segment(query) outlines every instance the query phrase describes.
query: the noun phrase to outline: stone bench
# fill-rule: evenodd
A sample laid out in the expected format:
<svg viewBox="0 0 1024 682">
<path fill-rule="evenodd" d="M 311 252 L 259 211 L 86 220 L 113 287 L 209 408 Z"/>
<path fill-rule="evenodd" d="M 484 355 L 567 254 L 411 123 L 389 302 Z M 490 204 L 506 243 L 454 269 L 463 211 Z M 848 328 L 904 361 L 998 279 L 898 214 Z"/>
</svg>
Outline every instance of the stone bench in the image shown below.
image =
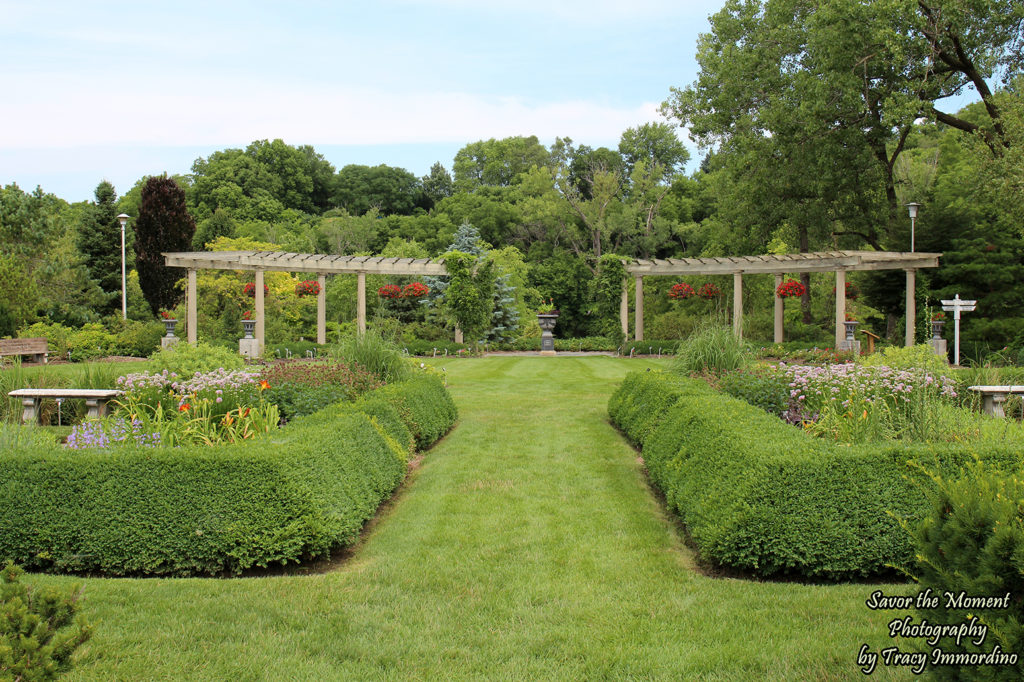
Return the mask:
<svg viewBox="0 0 1024 682">
<path fill-rule="evenodd" d="M 107 402 L 122 395 L 124 391 L 109 389 L 70 389 L 48 388 L 26 388 L 12 391 L 7 394 L 11 397 L 21 399 L 23 410 L 21 422 L 26 423 L 41 420 L 40 404 L 43 399 L 85 399 L 87 408 L 87 417 L 98 418 L 107 415 Z"/>
<path fill-rule="evenodd" d="M 36 337 L 32 338 L 8 339 L 0 339 L 0 359 L 4 356 L 31 356 L 33 361 L 43 363 L 47 362 L 48 351 L 47 340 L 45 337 Z"/>
<path fill-rule="evenodd" d="M 982 396 L 983 402 L 983 409 L 985 413 L 998 417 L 1006 417 L 1003 408 L 1003 404 L 1009 395 L 1024 395 L 1024 386 L 1018 385 L 1010 386 L 970 386 L 969 389 L 978 393 Z"/>
</svg>

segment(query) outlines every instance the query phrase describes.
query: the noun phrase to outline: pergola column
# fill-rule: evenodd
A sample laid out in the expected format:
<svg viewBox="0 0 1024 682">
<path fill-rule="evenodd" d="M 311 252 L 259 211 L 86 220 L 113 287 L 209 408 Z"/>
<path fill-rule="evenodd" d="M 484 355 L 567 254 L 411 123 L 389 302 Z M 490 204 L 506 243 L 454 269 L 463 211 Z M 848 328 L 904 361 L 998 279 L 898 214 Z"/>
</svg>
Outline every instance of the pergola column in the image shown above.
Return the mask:
<svg viewBox="0 0 1024 682">
<path fill-rule="evenodd" d="M 906 269 L 906 314 L 905 345 L 909 347 L 914 345 L 915 337 L 916 306 L 915 291 L 916 269 Z"/>
<path fill-rule="evenodd" d="M 839 349 L 840 345 L 846 338 L 845 331 L 846 311 L 846 298 L 845 294 L 846 284 L 846 271 L 841 269 L 836 269 L 835 300 L 835 307 L 836 311 L 835 326 L 835 336 L 836 344 L 834 348 Z"/>
<path fill-rule="evenodd" d="M 366 276 L 365 272 L 357 272 L 357 329 L 359 335 L 364 335 L 366 331 Z"/>
<path fill-rule="evenodd" d="M 783 273 L 776 273 L 774 276 L 774 291 L 776 292 L 774 298 L 774 344 L 780 344 L 783 342 L 784 304 L 784 299 L 777 294 L 778 290 L 783 281 Z"/>
<path fill-rule="evenodd" d="M 742 272 L 734 272 L 734 279 L 733 304 L 733 330 L 737 338 L 742 338 Z"/>
<path fill-rule="evenodd" d="M 197 343 L 197 270 L 191 267 L 187 272 L 186 303 L 186 324 L 187 342 L 194 345 Z"/>
<path fill-rule="evenodd" d="M 317 296 L 317 343 L 322 345 L 326 343 L 326 274 L 318 273 L 317 278 L 319 289 Z"/>
<path fill-rule="evenodd" d="M 644 338 L 644 326 L 643 317 L 644 313 L 643 300 L 643 290 L 642 275 L 638 274 L 635 277 L 635 341 L 642 341 Z"/>
<path fill-rule="evenodd" d="M 622 333 L 624 338 L 628 339 L 628 278 L 623 278 L 622 287 L 622 293 L 620 305 L 620 318 Z"/>
<path fill-rule="evenodd" d="M 259 345 L 259 350 L 261 355 L 265 347 L 265 308 L 264 285 L 264 271 L 261 269 L 255 269 L 255 312 L 256 318 L 255 335 Z"/>
</svg>

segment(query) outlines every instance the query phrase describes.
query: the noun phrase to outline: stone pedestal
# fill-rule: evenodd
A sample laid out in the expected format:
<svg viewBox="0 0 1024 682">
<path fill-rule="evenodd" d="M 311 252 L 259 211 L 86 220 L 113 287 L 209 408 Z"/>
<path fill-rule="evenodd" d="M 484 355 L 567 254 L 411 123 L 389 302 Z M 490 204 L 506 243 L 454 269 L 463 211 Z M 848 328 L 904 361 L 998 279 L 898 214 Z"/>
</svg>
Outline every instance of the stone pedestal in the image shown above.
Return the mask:
<svg viewBox="0 0 1024 682">
<path fill-rule="evenodd" d="M 928 341 L 935 353 L 935 354 L 947 359 L 948 356 L 947 340 L 940 338 L 933 338 Z"/>
<path fill-rule="evenodd" d="M 552 356 L 556 354 L 554 346 L 552 330 L 554 329 L 558 316 L 557 314 L 538 314 L 538 323 L 542 330 L 541 345 L 541 355 Z"/>
<path fill-rule="evenodd" d="M 855 339 L 855 333 L 858 322 L 849 320 L 844 322 L 845 332 L 845 338 L 839 342 L 837 350 L 842 351 L 852 351 L 858 356 L 861 351 L 861 342 Z"/>
<path fill-rule="evenodd" d="M 180 339 L 175 336 L 165 336 L 161 338 L 161 347 L 164 349 L 170 348 L 174 346 L 178 343 Z"/>
<path fill-rule="evenodd" d="M 257 359 L 261 356 L 259 339 L 252 337 L 254 338 L 245 338 L 239 339 L 239 352 L 244 357 L 252 359 Z"/>
</svg>

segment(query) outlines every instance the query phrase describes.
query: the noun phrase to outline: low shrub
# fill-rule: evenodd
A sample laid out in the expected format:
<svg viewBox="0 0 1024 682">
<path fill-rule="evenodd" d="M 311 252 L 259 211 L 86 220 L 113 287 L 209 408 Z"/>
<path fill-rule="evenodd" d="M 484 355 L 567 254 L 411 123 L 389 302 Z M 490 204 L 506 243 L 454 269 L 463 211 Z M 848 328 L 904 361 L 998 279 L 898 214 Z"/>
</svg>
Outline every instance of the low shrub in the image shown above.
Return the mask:
<svg viewBox="0 0 1024 682">
<path fill-rule="evenodd" d="M 941 645 L 942 653 L 989 653 L 997 648 L 1004 653 L 1020 652 L 1024 647 L 1024 573 L 1021 562 L 1024 552 L 1024 485 L 1017 471 L 1013 476 L 973 463 L 962 475 L 951 478 L 934 475 L 935 488 L 932 494 L 930 511 L 913 532 L 917 552 L 916 577 L 922 591 L 929 590 L 935 599 L 934 608 L 917 608 L 922 620 L 935 624 L 962 625 L 974 619 L 988 627 L 988 634 L 982 646 L 974 646 L 967 637 L 959 644 L 952 638 L 944 639 Z M 945 680 L 978 679 L 979 666 L 948 665 L 930 667 L 933 677 Z M 1011 597 L 1006 604 L 996 608 L 984 608 L 949 603 L 946 594 L 974 597 Z M 986 680 L 1024 680 L 1024 657 L 1015 665 L 986 667 Z"/>
<path fill-rule="evenodd" d="M 119 355 L 143 358 L 148 357 L 161 347 L 160 339 L 164 336 L 165 328 L 161 322 L 143 322 L 131 320 L 119 320 L 113 333 L 115 333 L 115 352 Z"/>
<path fill-rule="evenodd" d="M 238 369 L 244 366 L 244 359 L 234 350 L 201 342 L 194 345 L 187 343 L 179 343 L 151 355 L 150 368 L 152 372 L 159 373 L 165 370 L 183 377 L 191 376 L 197 372 L 207 372 L 217 369 Z"/>
<path fill-rule="evenodd" d="M 860 364 L 871 367 L 877 367 L 884 366 L 892 369 L 921 371 L 936 375 L 949 374 L 950 370 L 945 356 L 937 355 L 928 343 L 908 347 L 892 346 L 885 347 L 880 351 L 862 358 Z"/>
<path fill-rule="evenodd" d="M 297 416 L 311 414 L 324 407 L 340 400 L 353 400 L 364 393 L 382 385 L 378 378 L 360 367 L 332 360 L 317 361 L 286 361 L 274 363 L 267 368 L 262 375 L 268 385 L 265 396 L 268 401 L 278 406 L 284 419 L 289 420 Z"/>
<path fill-rule="evenodd" d="M 633 440 L 643 442 L 643 457 L 653 483 L 664 493 L 667 505 L 679 515 L 704 558 L 718 565 L 754 572 L 759 575 L 838 580 L 890 574 L 895 566 L 909 567 L 914 551 L 897 519 L 918 519 L 928 506 L 921 487 L 914 484 L 909 459 L 934 463 L 938 470 L 954 470 L 976 456 L 1002 466 L 1020 466 L 1019 449 L 994 443 L 976 446 L 891 444 L 840 447 L 813 437 L 767 413 L 732 397 L 714 392 L 696 380 L 655 378 L 630 374 L 609 403 L 612 420 Z"/>
<path fill-rule="evenodd" d="M 70 361 L 79 362 L 112 355 L 117 352 L 118 346 L 117 337 L 110 333 L 99 323 L 87 323 L 80 329 L 73 332 L 67 341 Z"/>
<path fill-rule="evenodd" d="M 730 372 L 721 376 L 720 387 L 724 392 L 762 409 L 771 414 L 780 416 L 790 407 L 790 380 L 785 374 L 765 367 Z"/>
<path fill-rule="evenodd" d="M 422 448 L 450 429 L 456 416 L 449 395 L 437 379 L 426 377 L 414 380 L 406 391 L 398 384 L 366 394 L 365 411 L 358 405 L 339 405 L 296 420 L 257 441 L 224 445 L 145 448 L 126 446 L 114 453 L 103 450 L 56 450 L 28 444 L 0 452 L 0 556 L 39 570 L 96 572 L 111 575 L 149 575 L 236 574 L 250 568 L 289 563 L 320 556 L 355 540 L 363 524 L 402 480 L 406 470 L 408 432 L 415 431 Z M 374 396 L 394 410 L 391 414 L 379 403 L 370 405 Z"/>
<path fill-rule="evenodd" d="M 24 681 L 53 680 L 71 667 L 71 656 L 77 648 L 91 637 L 93 628 L 78 613 L 82 592 L 80 586 L 73 586 L 68 594 L 53 588 L 34 588 L 18 581 L 24 571 L 9 562 L 0 573 L 0 679 Z"/>
</svg>

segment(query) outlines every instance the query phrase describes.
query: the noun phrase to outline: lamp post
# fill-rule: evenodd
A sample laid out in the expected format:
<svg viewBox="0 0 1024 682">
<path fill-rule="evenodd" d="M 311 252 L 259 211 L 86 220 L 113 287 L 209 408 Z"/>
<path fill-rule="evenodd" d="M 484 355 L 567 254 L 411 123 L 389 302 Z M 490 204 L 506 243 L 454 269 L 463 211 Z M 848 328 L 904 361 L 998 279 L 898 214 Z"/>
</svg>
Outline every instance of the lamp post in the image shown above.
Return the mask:
<svg viewBox="0 0 1024 682">
<path fill-rule="evenodd" d="M 126 271 L 125 248 L 125 232 L 126 224 L 129 218 L 127 214 L 123 213 L 117 216 L 121 229 L 121 253 L 122 287 L 122 311 L 123 319 L 127 319 L 126 296 Z"/>
<path fill-rule="evenodd" d="M 911 232 L 910 251 L 915 252 L 915 242 L 914 237 L 916 217 L 917 217 L 920 204 L 916 202 L 911 202 L 906 205 L 911 219 Z"/>
</svg>

